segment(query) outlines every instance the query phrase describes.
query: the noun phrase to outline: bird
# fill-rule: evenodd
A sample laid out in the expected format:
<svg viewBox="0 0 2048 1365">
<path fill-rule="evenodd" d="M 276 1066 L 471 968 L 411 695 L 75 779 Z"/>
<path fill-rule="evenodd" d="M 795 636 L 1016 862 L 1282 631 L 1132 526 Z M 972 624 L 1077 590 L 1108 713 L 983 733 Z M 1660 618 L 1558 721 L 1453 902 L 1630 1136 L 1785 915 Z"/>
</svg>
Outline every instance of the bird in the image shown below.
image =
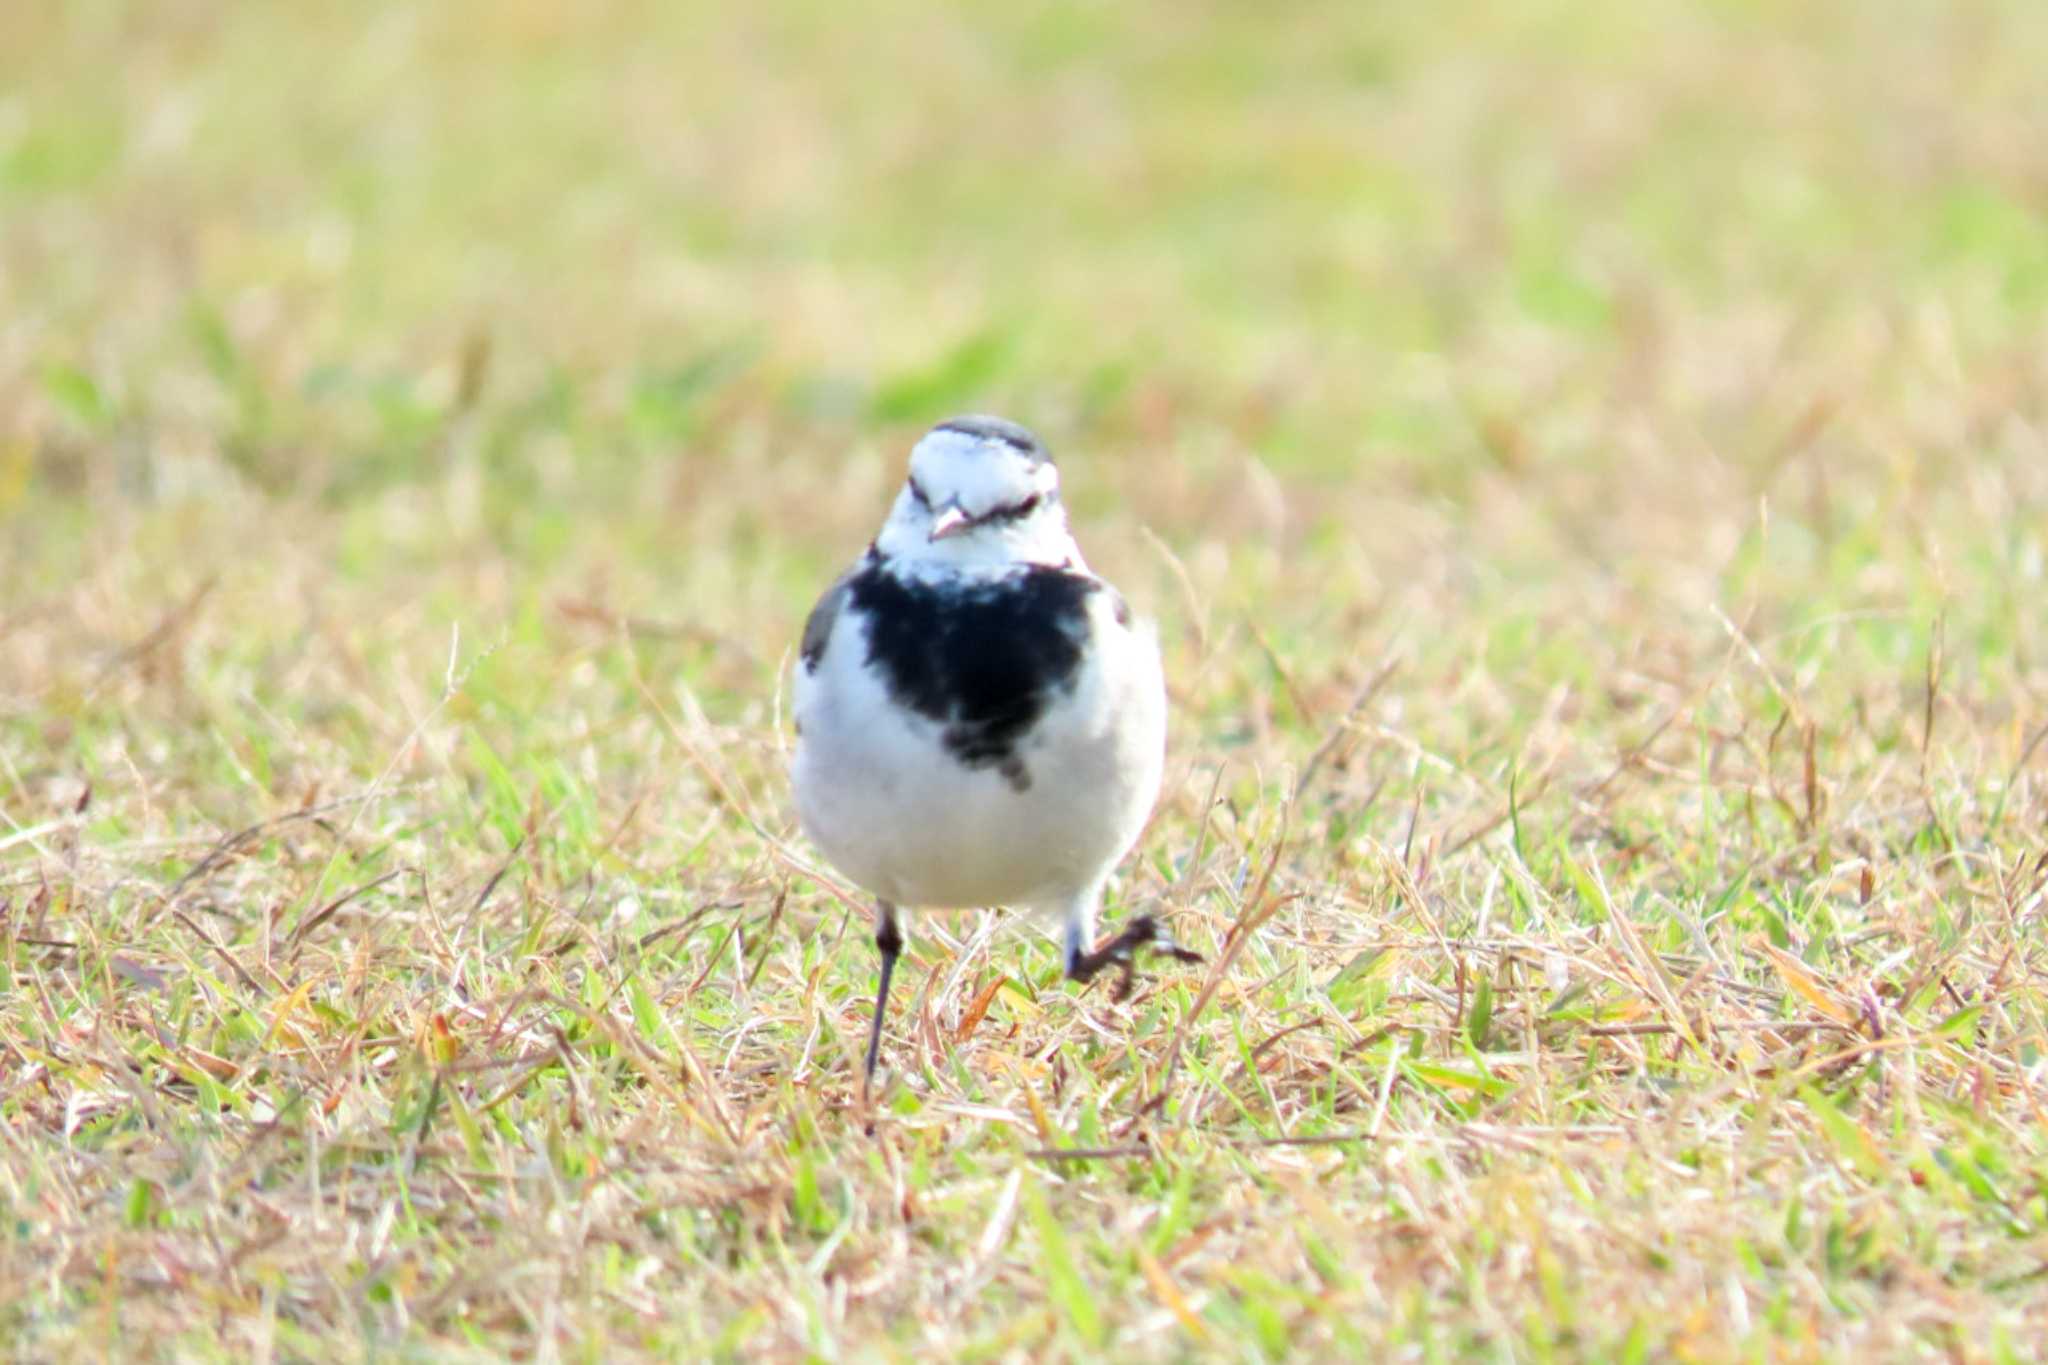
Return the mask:
<svg viewBox="0 0 2048 1365">
<path fill-rule="evenodd" d="M 907 478 L 868 550 L 819 598 L 802 631 L 791 696 L 797 731 L 790 773 L 799 825 L 832 865 L 874 898 L 874 938 L 881 969 L 863 1071 L 864 1090 L 872 1085 L 907 911 L 1006 906 L 1057 919 L 1066 977 L 1085 984 L 1112 965 L 1122 968 L 1118 997 L 1128 994 L 1139 949 L 1201 963 L 1151 914 L 1138 914 L 1107 943 L 1095 944 L 1097 915 L 1109 875 L 1134 846 L 1158 797 L 1164 765 L 1167 701 L 1156 628 L 1136 617 L 1115 587 L 1089 570 L 1069 529 L 1054 457 L 1029 429 L 1003 418 L 970 414 L 939 422 L 911 449 Z"/>
</svg>

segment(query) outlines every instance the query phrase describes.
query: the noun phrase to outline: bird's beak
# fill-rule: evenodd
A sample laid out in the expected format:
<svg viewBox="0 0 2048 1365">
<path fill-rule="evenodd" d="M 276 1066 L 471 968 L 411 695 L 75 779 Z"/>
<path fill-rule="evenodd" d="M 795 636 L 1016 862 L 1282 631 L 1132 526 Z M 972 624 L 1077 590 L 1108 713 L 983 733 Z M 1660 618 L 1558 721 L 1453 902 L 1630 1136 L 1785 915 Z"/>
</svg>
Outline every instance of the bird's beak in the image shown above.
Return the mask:
<svg viewBox="0 0 2048 1365">
<path fill-rule="evenodd" d="M 928 536 L 929 542 L 937 542 L 961 534 L 973 525 L 973 518 L 956 502 L 948 502 L 935 516 Z"/>
</svg>

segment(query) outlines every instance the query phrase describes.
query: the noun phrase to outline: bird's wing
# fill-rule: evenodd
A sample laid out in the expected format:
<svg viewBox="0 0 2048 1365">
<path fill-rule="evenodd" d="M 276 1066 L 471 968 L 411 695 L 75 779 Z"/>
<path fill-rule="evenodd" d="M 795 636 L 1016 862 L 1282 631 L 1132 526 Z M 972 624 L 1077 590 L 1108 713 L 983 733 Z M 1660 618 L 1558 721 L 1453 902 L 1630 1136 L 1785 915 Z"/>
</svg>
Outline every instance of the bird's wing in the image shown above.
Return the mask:
<svg viewBox="0 0 2048 1365">
<path fill-rule="evenodd" d="M 821 597 L 807 618 L 801 638 L 800 653 L 802 664 L 806 672 L 815 672 L 828 644 L 833 627 L 848 596 L 850 575 L 840 579 Z"/>
</svg>

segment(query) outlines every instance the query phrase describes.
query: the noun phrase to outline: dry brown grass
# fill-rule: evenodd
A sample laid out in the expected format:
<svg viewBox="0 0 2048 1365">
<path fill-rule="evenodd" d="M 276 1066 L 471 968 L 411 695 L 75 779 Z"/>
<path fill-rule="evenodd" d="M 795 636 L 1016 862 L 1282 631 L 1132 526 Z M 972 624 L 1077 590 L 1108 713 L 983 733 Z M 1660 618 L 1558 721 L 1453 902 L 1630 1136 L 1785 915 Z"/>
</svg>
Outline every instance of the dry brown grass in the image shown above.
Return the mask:
<svg viewBox="0 0 2048 1365">
<path fill-rule="evenodd" d="M 2040 21 L 1990 3 L 1892 12 L 1476 7 L 1461 20 L 1116 11 L 855 23 L 795 6 L 741 22 L 645 13 L 598 21 L 538 3 L 406 13 L 93 10 L 31 20 L 39 63 L 0 118 L 0 797 L 0 1332 L 24 1358 L 847 1356 L 2025 1360 L 2048 1328 L 2048 1031 L 2044 1023 L 2048 259 L 2037 239 Z M 892 1084 L 866 1111 L 857 1072 L 875 963 L 863 916 L 794 839 L 778 683 L 809 598 L 871 532 L 917 428 L 963 406 L 1002 406 L 1055 439 L 1091 558 L 1162 618 L 1176 713 L 1167 795 L 1109 913 L 1161 906 L 1209 967 L 1152 974 L 1128 1003 L 1063 985 L 1051 944 L 999 912 L 919 921 L 885 1040 Z M 910 51 L 916 94 L 872 74 Z M 79 80 L 108 51 L 130 80 Z"/>
</svg>

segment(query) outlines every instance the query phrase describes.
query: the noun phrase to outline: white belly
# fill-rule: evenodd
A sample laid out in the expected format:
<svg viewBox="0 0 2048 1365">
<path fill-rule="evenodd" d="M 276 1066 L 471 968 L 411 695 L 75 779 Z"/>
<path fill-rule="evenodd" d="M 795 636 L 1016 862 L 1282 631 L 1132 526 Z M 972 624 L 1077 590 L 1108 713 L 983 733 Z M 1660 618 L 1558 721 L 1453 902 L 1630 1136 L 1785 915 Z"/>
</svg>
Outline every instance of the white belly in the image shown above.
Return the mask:
<svg viewBox="0 0 2048 1365">
<path fill-rule="evenodd" d="M 939 724 L 890 704 L 884 684 L 864 663 L 867 645 L 861 620 L 851 613 L 839 621 L 814 675 L 797 669 L 793 706 L 799 731 L 793 774 L 799 816 L 805 831 L 838 869 L 871 893 L 904 907 L 956 908 L 1001 905 L 1053 910 L 1096 888 L 1137 839 L 1157 794 L 1163 763 L 1166 706 L 1155 639 L 1115 622 L 1102 593 L 1090 605 L 1093 641 L 1070 692 L 1058 692 L 1017 753 L 1029 781 L 1021 788 L 995 766 L 969 768 L 941 745 Z"/>
</svg>

